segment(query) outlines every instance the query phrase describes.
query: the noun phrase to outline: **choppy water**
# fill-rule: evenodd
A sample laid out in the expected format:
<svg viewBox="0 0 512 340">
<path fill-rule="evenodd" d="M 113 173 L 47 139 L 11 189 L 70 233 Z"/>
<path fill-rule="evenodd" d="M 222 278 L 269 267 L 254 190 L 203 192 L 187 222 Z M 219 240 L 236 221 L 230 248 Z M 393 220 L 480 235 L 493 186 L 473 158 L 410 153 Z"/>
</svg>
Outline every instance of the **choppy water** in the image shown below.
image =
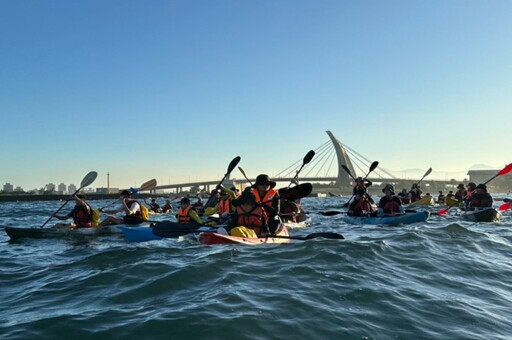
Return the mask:
<svg viewBox="0 0 512 340">
<path fill-rule="evenodd" d="M 343 223 L 340 215 L 325 217 L 314 212 L 337 209 L 346 200 L 342 198 L 309 198 L 302 201 L 314 220 L 309 228 L 292 231 L 292 235 L 306 235 L 313 232 L 330 231 L 342 233 L 346 240 L 317 239 L 277 245 L 250 246 L 203 246 L 190 239 L 154 241 L 131 245 L 119 237 L 104 237 L 86 241 L 58 239 L 10 241 L 0 228 L 0 337 L 7 339 L 82 338 L 109 339 L 115 338 L 136 339 L 190 338 L 195 339 L 417 339 L 425 338 L 448 339 L 511 339 L 512 332 L 512 217 L 505 214 L 502 222 L 494 224 L 466 223 L 456 216 L 433 216 L 426 223 L 399 227 L 354 226 Z M 24 202 L 20 203 L 0 203 L 0 225 L 39 226 L 62 202 Z M 97 208 L 107 202 L 91 201 Z"/>
</svg>

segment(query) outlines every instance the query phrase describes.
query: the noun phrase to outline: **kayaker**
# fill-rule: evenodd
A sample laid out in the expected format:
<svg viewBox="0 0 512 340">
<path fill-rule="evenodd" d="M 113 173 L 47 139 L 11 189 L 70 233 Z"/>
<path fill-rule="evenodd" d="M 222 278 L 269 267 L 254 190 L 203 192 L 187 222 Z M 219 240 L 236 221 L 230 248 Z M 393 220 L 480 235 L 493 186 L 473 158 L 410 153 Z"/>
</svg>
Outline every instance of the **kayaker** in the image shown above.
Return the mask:
<svg viewBox="0 0 512 340">
<path fill-rule="evenodd" d="M 208 211 L 205 211 L 204 216 L 209 216 L 218 213 L 222 221 L 223 220 L 227 219 L 232 212 L 234 212 L 234 208 L 232 205 L 232 201 L 236 198 L 236 194 L 232 190 L 225 188 L 221 186 L 218 186 L 218 190 L 220 191 L 220 198 L 216 206 L 212 209 L 208 209 Z"/>
<path fill-rule="evenodd" d="M 160 213 L 162 212 L 162 208 L 158 205 L 155 198 L 152 198 L 151 201 L 150 206 L 150 210 L 156 213 Z"/>
<path fill-rule="evenodd" d="M 55 212 L 52 216 L 60 220 L 66 220 L 73 217 L 73 222 L 65 224 L 58 224 L 54 226 L 57 227 L 82 228 L 88 228 L 92 227 L 92 209 L 86 201 L 86 196 L 82 194 L 78 194 L 71 197 L 75 200 L 75 207 L 66 215 L 59 215 Z"/>
<path fill-rule="evenodd" d="M 192 221 L 197 223 L 202 224 L 203 222 L 199 216 L 194 206 L 192 206 L 189 198 L 185 197 L 181 199 L 180 203 L 180 207 L 178 211 L 176 216 L 178 224 L 179 223 L 187 223 L 192 222 Z"/>
<path fill-rule="evenodd" d="M 235 206 L 235 211 L 230 222 L 226 228 L 231 236 L 236 236 L 252 238 L 266 236 L 272 234 L 276 230 L 279 223 L 272 223 L 272 228 L 269 224 L 269 218 L 266 210 L 265 205 L 257 202 L 256 197 L 250 190 L 245 190 L 239 198 L 233 201 L 233 205 Z"/>
<path fill-rule="evenodd" d="M 372 204 L 376 203 L 374 201 L 368 193 L 367 188 L 372 185 L 372 182 L 368 179 L 367 178 L 363 179 L 362 177 L 357 177 L 355 180 L 355 185 L 353 188 L 353 196 L 355 196 L 357 191 L 360 189 L 364 190 L 365 194 L 365 198 Z"/>
<path fill-rule="evenodd" d="M 163 207 L 162 205 L 162 213 L 171 213 L 173 212 L 173 208 L 170 199 L 169 201 L 167 198 L 166 203 Z"/>
<path fill-rule="evenodd" d="M 450 197 L 450 198 L 455 196 L 452 190 L 450 190 L 446 196 L 446 197 Z"/>
<path fill-rule="evenodd" d="M 279 216 L 283 221 L 296 223 L 306 221 L 306 213 L 304 209 L 300 203 L 300 200 L 291 200 L 280 197 L 285 194 L 289 189 L 285 187 L 286 188 L 280 188 L 278 191 L 280 199 L 280 211 Z"/>
<path fill-rule="evenodd" d="M 465 185 L 461 183 L 457 186 L 457 190 L 454 197 L 456 199 L 459 201 L 465 200 L 464 199 L 466 195 L 466 190 L 464 186 Z"/>
<path fill-rule="evenodd" d="M 476 190 L 476 184 L 472 182 L 469 182 L 466 187 L 466 192 L 464 198 L 465 201 L 469 200 L 469 199 Z"/>
<path fill-rule="evenodd" d="M 409 197 L 409 193 L 406 188 L 403 188 L 401 192 L 399 194 L 398 192 L 398 197 L 399 197 L 403 205 L 404 204 L 408 204 L 410 201 Z"/>
<path fill-rule="evenodd" d="M 409 192 L 409 198 L 411 203 L 413 203 L 421 199 L 422 198 L 421 196 L 422 192 L 420 189 L 419 185 L 416 183 L 415 182 L 412 186 L 410 191 Z"/>
<path fill-rule="evenodd" d="M 485 184 L 480 184 L 475 188 L 475 192 L 467 199 L 465 206 L 470 209 L 473 208 L 487 208 L 492 207 L 493 203 L 493 199 L 491 195 L 487 192 L 487 188 Z"/>
<path fill-rule="evenodd" d="M 255 196 L 257 202 L 265 204 L 274 209 L 274 211 L 279 212 L 279 206 L 278 191 L 275 189 L 276 183 L 275 181 L 271 181 L 268 175 L 264 174 L 261 174 L 257 176 L 255 183 L 251 186 L 252 192 Z"/>
<path fill-rule="evenodd" d="M 114 209 L 110 210 L 100 209 L 101 212 L 108 214 L 115 214 L 123 212 L 126 214 L 122 218 L 118 218 L 113 216 L 109 216 L 99 224 L 102 226 L 124 224 L 130 224 L 134 225 L 139 224 L 144 222 L 143 213 L 143 209 L 147 209 L 141 205 L 138 201 L 132 199 L 132 193 L 127 190 L 123 190 L 120 194 L 120 201 L 121 205 L 118 209 Z"/>
<path fill-rule="evenodd" d="M 382 190 L 385 196 L 380 199 L 378 207 L 378 216 L 393 215 L 399 214 L 403 214 L 404 210 L 402 206 L 401 201 L 394 193 L 394 187 L 390 184 L 386 184 Z"/>
<path fill-rule="evenodd" d="M 443 191 L 439 191 L 439 194 L 437 199 L 437 203 L 440 204 L 445 204 L 445 194 L 444 196 Z"/>
<path fill-rule="evenodd" d="M 347 214 L 350 216 L 366 216 L 374 210 L 371 204 L 366 197 L 366 193 L 365 189 L 359 188 L 354 192 L 354 199 L 350 205 Z"/>
</svg>

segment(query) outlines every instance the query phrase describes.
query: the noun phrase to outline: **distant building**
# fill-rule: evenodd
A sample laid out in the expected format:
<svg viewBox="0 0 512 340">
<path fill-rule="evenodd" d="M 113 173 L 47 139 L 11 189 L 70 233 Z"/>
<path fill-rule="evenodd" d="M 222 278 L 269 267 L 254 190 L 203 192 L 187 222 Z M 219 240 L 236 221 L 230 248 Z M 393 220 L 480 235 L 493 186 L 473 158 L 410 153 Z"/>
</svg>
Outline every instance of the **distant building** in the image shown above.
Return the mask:
<svg viewBox="0 0 512 340">
<path fill-rule="evenodd" d="M 55 184 L 51 183 L 47 184 L 45 187 L 45 191 L 52 192 L 50 191 L 55 191 Z"/>
<path fill-rule="evenodd" d="M 13 192 L 13 185 L 9 183 L 5 183 L 7 184 L 4 184 L 3 189 L 4 192 Z"/>
<path fill-rule="evenodd" d="M 497 177 L 487 184 L 488 189 L 495 192 L 498 191 L 508 191 L 512 189 L 512 176 L 510 172 L 509 174 Z M 485 183 L 496 175 L 501 169 L 494 170 L 472 170 L 468 171 L 469 181 L 476 184 Z M 494 190 L 490 189 L 493 188 Z"/>
<path fill-rule="evenodd" d="M 63 183 L 62 183 L 58 185 L 58 193 L 61 194 L 65 194 L 67 193 L 66 188 L 67 188 L 65 184 Z"/>
<path fill-rule="evenodd" d="M 14 192 L 24 192 L 23 188 L 19 186 L 17 186 L 14 190 Z"/>
<path fill-rule="evenodd" d="M 70 184 L 67 188 L 68 193 L 74 193 L 77 189 L 77 188 L 74 184 Z"/>
</svg>

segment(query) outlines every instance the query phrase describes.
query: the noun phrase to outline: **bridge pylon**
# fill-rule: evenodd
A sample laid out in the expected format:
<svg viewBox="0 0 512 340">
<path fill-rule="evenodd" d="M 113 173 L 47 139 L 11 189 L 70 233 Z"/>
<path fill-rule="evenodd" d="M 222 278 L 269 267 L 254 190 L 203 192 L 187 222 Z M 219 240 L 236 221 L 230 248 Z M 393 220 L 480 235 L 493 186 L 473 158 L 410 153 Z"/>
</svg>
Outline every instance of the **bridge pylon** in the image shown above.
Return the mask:
<svg viewBox="0 0 512 340">
<path fill-rule="evenodd" d="M 331 131 L 327 130 L 326 132 L 330 138 L 334 146 L 337 155 L 338 165 L 338 173 L 336 183 L 339 186 L 350 186 L 351 179 L 347 172 L 343 169 L 342 165 L 344 165 L 350 170 L 351 174 L 355 176 L 356 174 L 355 170 L 348 154 L 346 150 L 339 140 L 333 135 Z"/>
</svg>

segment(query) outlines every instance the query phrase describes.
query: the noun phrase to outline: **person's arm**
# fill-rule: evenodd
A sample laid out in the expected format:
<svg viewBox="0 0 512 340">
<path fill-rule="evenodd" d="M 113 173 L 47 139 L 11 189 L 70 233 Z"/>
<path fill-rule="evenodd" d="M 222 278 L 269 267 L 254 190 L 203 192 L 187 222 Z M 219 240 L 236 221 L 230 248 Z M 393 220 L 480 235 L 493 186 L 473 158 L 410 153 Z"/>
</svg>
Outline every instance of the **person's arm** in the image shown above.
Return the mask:
<svg viewBox="0 0 512 340">
<path fill-rule="evenodd" d="M 194 209 L 190 209 L 188 213 L 188 215 L 191 219 L 200 224 L 204 223 L 203 222 L 197 213 Z"/>
<path fill-rule="evenodd" d="M 84 207 L 86 209 L 89 214 L 91 209 L 90 207 L 85 201 L 76 196 L 73 196 L 73 197 L 75 200 L 76 205 L 78 205 Z"/>
</svg>

